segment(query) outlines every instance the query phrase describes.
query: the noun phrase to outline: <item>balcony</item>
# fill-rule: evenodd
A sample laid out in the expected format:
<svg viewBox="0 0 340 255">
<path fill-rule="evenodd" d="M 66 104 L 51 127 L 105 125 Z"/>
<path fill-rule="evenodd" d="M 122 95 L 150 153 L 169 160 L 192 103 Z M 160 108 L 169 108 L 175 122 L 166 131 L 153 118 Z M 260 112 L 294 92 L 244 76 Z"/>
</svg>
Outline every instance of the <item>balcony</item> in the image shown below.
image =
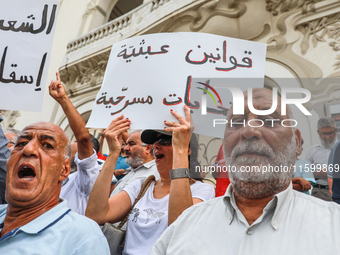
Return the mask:
<svg viewBox="0 0 340 255">
<path fill-rule="evenodd" d="M 183 0 L 179 1 L 171 0 L 153 0 L 142 5 L 120 17 L 107 23 L 100 27 L 68 43 L 67 48 L 67 53 L 63 60 L 61 70 L 65 69 L 65 65 L 69 66 L 78 61 L 94 54 L 99 54 L 110 50 L 111 46 L 115 43 L 133 36 L 150 33 L 153 33 L 152 29 L 161 24 L 166 19 L 174 15 L 180 9 L 182 9 L 194 2 L 206 2 L 206 0 Z"/>
</svg>

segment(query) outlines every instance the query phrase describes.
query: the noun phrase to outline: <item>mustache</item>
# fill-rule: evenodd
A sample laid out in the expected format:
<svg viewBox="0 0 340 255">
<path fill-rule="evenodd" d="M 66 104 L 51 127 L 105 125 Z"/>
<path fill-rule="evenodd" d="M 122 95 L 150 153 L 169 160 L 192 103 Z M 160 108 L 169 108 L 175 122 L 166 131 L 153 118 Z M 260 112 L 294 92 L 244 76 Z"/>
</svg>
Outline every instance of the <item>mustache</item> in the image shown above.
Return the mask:
<svg viewBox="0 0 340 255">
<path fill-rule="evenodd" d="M 272 159 L 276 156 L 272 148 L 260 141 L 258 140 L 252 139 L 250 140 L 246 140 L 234 147 L 231 154 L 231 158 L 236 158 L 241 155 L 246 154 L 257 154 L 266 156 Z"/>
<path fill-rule="evenodd" d="M 132 156 L 131 152 L 127 151 L 125 151 L 125 154 L 131 156 Z"/>
</svg>

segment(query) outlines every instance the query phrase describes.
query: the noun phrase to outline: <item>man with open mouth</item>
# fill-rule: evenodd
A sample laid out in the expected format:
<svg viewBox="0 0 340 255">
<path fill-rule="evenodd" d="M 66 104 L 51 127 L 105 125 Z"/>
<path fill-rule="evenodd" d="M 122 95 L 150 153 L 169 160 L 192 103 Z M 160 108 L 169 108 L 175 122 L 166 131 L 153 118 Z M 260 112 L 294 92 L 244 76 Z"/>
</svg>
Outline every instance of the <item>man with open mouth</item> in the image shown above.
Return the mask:
<svg viewBox="0 0 340 255">
<path fill-rule="evenodd" d="M 62 182 L 70 174 L 70 155 L 71 149 L 67 136 L 61 128 L 51 123 L 42 122 L 29 125 L 22 130 L 17 140 L 13 150 L 7 162 L 6 199 L 9 205 L 0 205 L 0 254 L 35 254 L 39 253 L 58 254 L 73 254 L 76 250 L 80 254 L 109 254 L 108 246 L 106 240 L 97 224 L 90 219 L 73 212 L 67 207 L 67 201 L 59 198 Z"/>
</svg>

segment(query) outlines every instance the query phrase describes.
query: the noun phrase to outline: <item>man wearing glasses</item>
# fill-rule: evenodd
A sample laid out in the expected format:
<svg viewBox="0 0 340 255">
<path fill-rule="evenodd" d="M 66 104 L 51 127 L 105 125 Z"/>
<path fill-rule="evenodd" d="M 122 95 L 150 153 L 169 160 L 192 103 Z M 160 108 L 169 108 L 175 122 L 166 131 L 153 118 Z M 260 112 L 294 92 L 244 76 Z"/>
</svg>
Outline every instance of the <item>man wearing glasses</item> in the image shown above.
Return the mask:
<svg viewBox="0 0 340 255">
<path fill-rule="evenodd" d="M 331 150 L 336 141 L 336 134 L 337 130 L 335 127 L 335 123 L 333 119 L 328 117 L 324 117 L 319 119 L 318 124 L 318 132 L 320 139 L 320 144 L 315 145 L 311 146 L 307 152 L 306 159 L 308 161 L 311 163 L 311 171 L 313 171 L 314 177 L 316 181 L 316 185 L 313 185 L 312 196 L 317 197 L 326 201 L 333 201 L 331 193 L 332 187 L 332 178 L 328 183 L 327 174 L 327 168 L 328 158 Z"/>
</svg>

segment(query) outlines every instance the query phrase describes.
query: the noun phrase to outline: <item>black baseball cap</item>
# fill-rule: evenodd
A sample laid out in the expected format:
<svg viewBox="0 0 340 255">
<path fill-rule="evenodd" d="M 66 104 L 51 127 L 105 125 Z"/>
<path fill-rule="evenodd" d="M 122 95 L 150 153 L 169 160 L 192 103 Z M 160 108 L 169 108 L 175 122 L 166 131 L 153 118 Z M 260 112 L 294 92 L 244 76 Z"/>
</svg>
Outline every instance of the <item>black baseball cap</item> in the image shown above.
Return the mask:
<svg viewBox="0 0 340 255">
<path fill-rule="evenodd" d="M 143 143 L 149 144 L 153 144 L 160 139 L 171 139 L 172 137 L 172 133 L 171 131 L 159 130 L 144 130 L 141 135 L 141 139 Z"/>
</svg>

